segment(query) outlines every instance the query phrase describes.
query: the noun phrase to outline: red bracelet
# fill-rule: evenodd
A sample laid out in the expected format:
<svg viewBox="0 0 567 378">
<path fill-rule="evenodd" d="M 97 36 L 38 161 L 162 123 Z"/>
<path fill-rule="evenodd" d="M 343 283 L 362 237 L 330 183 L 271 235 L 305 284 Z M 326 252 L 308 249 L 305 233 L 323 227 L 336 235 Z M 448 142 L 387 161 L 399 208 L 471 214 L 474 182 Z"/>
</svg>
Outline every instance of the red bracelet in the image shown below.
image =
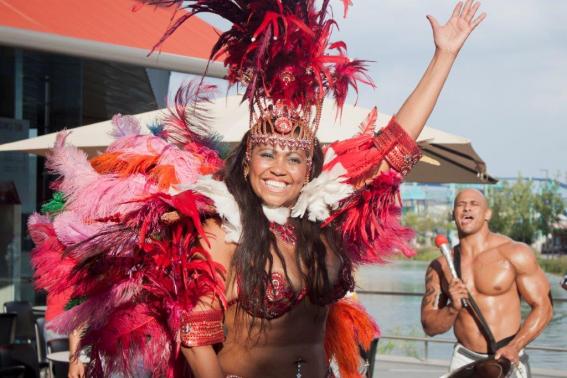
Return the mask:
<svg viewBox="0 0 567 378">
<path fill-rule="evenodd" d="M 223 326 L 223 312 L 220 310 L 212 310 L 187 313 L 183 315 L 181 325 L 181 342 L 183 346 L 188 347 L 211 345 L 223 342 L 225 337 Z"/>
<path fill-rule="evenodd" d="M 374 139 L 374 144 L 379 150 L 384 152 L 384 157 L 391 167 L 400 173 L 405 176 L 421 158 L 422 152 L 417 144 L 398 123 L 393 116 L 388 125 L 380 131 L 378 135 Z"/>
</svg>

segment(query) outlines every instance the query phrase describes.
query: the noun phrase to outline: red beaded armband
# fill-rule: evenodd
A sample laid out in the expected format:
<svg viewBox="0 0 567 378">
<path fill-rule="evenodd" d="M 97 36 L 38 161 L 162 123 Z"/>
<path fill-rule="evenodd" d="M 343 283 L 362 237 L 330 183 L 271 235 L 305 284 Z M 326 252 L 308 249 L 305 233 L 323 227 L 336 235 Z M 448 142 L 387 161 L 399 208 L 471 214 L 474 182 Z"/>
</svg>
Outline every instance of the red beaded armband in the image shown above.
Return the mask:
<svg viewBox="0 0 567 378">
<path fill-rule="evenodd" d="M 225 336 L 223 326 L 223 312 L 220 310 L 213 310 L 194 312 L 183 315 L 181 323 L 181 342 L 183 346 L 188 347 L 211 345 L 223 342 Z"/>
<path fill-rule="evenodd" d="M 422 155 L 420 148 L 417 144 L 398 123 L 393 116 L 388 125 L 380 131 L 378 135 L 374 139 L 375 146 L 381 151 L 385 152 L 384 157 L 391 167 L 403 175 L 407 175 L 412 168 L 420 159 Z"/>
</svg>

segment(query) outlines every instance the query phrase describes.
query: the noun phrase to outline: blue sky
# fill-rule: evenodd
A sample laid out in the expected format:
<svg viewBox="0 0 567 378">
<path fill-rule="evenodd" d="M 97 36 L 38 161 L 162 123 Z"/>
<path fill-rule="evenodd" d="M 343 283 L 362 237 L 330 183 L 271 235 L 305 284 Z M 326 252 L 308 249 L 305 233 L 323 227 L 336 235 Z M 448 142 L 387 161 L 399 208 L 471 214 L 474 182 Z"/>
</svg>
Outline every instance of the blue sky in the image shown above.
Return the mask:
<svg viewBox="0 0 567 378">
<path fill-rule="evenodd" d="M 489 172 L 496 176 L 515 176 L 520 172 L 526 176 L 554 176 L 559 172 L 561 181 L 567 181 L 567 1 L 555 0 L 486 0 L 481 7 L 489 16 L 469 38 L 456 63 L 435 110 L 429 120 L 428 125 L 470 138 L 476 150 L 487 163 Z M 377 85 L 375 90 L 365 89 L 360 93 L 359 104 L 368 107 L 375 105 L 383 112 L 394 114 L 416 84 L 431 58 L 434 48 L 429 23 L 424 16 L 431 13 L 441 22 L 445 22 L 456 2 L 443 0 L 354 0 L 347 19 L 342 19 L 342 1 L 334 0 L 332 4 L 341 29 L 334 36 L 347 42 L 350 56 L 374 61 L 370 66 L 370 72 Z M 208 21 L 222 28 L 227 26 L 215 18 L 207 17 Z"/>
</svg>

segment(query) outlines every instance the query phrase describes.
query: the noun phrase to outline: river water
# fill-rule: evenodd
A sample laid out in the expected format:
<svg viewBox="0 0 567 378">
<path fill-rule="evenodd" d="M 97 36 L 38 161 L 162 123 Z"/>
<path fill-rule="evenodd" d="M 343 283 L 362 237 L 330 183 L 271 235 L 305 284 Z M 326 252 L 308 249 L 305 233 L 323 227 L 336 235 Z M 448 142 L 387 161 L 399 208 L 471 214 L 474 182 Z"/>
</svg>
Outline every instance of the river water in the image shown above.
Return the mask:
<svg viewBox="0 0 567 378">
<path fill-rule="evenodd" d="M 359 298 L 369 311 L 376 319 L 384 335 L 397 335 L 425 337 L 420 321 L 420 311 L 421 297 L 413 296 L 401 296 L 361 294 Z M 428 263 L 419 261 L 396 261 L 384 266 L 363 267 L 359 270 L 357 276 L 357 286 L 361 289 L 383 291 L 399 291 L 419 293 L 424 293 L 424 275 Z M 531 345 L 567 348 L 567 302 L 555 303 L 553 320 L 537 339 L 533 341 Z M 383 353 L 424 358 L 424 342 L 389 341 L 385 339 L 379 342 L 379 352 Z M 534 351 L 529 351 L 530 361 L 532 367 L 567 371 L 567 353 Z M 429 343 L 429 359 L 450 360 L 453 345 L 445 344 Z M 556 275 L 547 275 L 552 288 L 552 294 L 554 298 L 567 298 L 567 292 L 559 286 L 560 277 Z M 437 338 L 454 339 L 452 330 Z M 522 309 L 523 319 L 529 311 L 529 307 L 524 304 Z"/>
</svg>

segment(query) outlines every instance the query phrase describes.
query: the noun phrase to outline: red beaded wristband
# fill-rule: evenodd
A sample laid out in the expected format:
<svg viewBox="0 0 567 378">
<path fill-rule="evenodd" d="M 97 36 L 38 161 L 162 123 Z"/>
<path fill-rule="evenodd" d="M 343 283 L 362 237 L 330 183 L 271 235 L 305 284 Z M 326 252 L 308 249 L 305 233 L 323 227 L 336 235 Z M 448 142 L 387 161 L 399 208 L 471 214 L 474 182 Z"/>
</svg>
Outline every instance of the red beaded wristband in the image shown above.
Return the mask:
<svg viewBox="0 0 567 378">
<path fill-rule="evenodd" d="M 391 167 L 403 175 L 407 175 L 412 168 L 420 159 L 422 155 L 420 148 L 417 144 L 398 123 L 393 116 L 388 125 L 380 131 L 378 135 L 374 138 L 374 143 L 377 148 L 385 153 L 384 157 Z"/>
<path fill-rule="evenodd" d="M 181 325 L 181 344 L 186 347 L 191 347 L 207 345 L 211 345 L 223 342 L 225 337 L 223 326 L 223 312 L 220 310 L 210 310 L 206 311 L 193 312 L 183 315 Z"/>
</svg>

